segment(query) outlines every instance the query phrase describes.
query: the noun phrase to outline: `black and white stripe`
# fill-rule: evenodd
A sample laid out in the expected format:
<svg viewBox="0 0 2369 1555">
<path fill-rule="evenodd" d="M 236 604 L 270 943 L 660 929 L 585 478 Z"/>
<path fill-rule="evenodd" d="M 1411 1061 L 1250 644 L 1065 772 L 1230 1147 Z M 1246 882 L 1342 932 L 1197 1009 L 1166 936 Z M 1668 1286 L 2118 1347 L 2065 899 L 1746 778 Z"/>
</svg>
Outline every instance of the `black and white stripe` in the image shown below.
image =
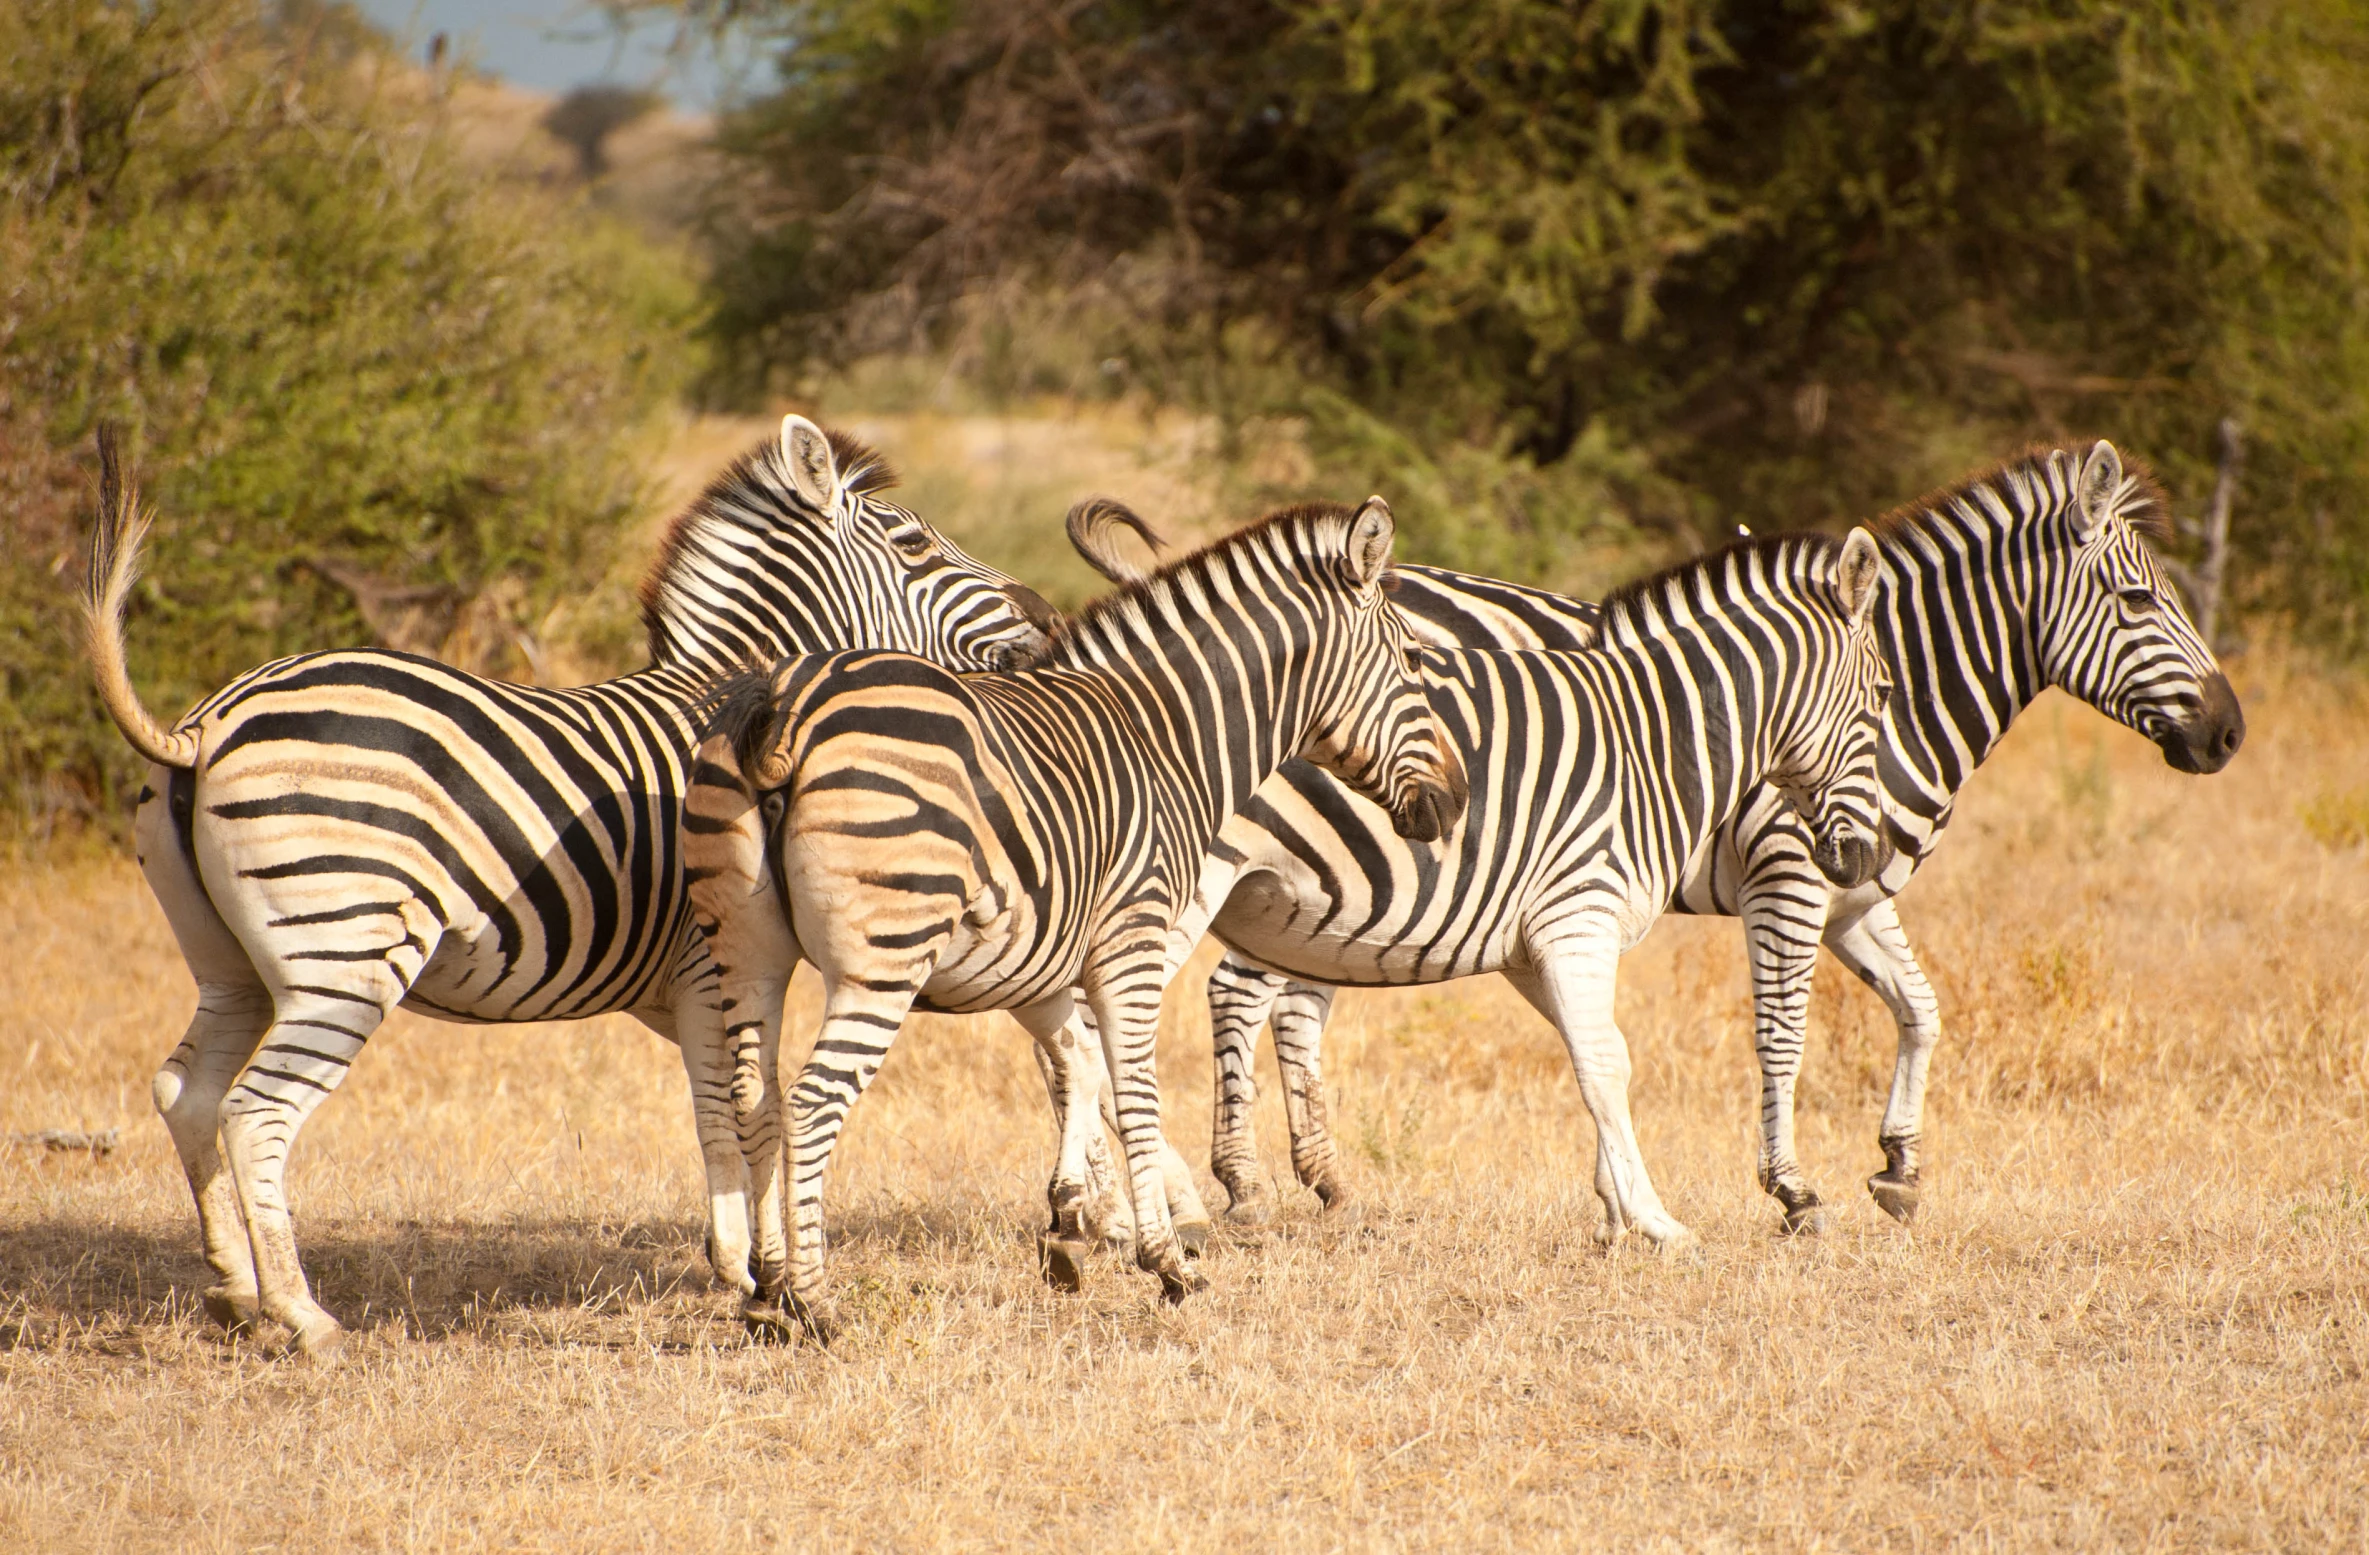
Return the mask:
<svg viewBox="0 0 2369 1555">
<path fill-rule="evenodd" d="M 718 1220 L 711 1248 L 724 1272 L 746 1263 L 741 1154 L 724 1066 L 690 1028 L 711 1014 L 711 971 L 690 925 L 676 842 L 697 701 L 723 674 L 788 653 L 866 645 L 903 648 L 976 669 L 1041 649 L 1050 609 L 879 495 L 893 480 L 870 452 L 794 416 L 675 520 L 643 595 L 653 667 L 621 679 L 569 691 L 501 685 L 410 654 L 371 650 L 301 654 L 241 675 L 167 730 L 142 709 L 124 671 L 120 621 L 143 528 L 116 480 L 112 444 L 86 599 L 89 643 L 105 701 L 133 744 L 155 763 L 135 824 L 142 864 L 200 986 L 199 1011 L 153 1087 L 196 1196 L 208 1259 L 218 1277 L 207 1305 L 227 1325 L 265 1316 L 288 1326 L 307 1352 L 335 1345 L 338 1325 L 312 1298 L 297 1258 L 284 1189 L 285 1159 L 306 1118 L 334 1091 L 378 1023 L 398 1004 L 460 1022 L 570 1019 L 625 1009 L 683 1043 Z"/>
<path fill-rule="evenodd" d="M 959 676 L 912 657 L 857 653 L 799 660 L 735 685 L 701 754 L 687 799 L 684 849 L 695 907 L 718 967 L 729 1035 L 755 1088 L 772 1073 L 782 990 L 797 959 L 812 960 L 823 977 L 823 1025 L 789 1100 L 790 1237 L 776 1265 L 767 1192 L 756 1252 L 761 1294 L 784 1286 L 789 1311 L 812 1332 L 830 1331 L 821 1303 L 821 1186 L 838 1133 L 912 1008 L 1012 1011 L 1045 1048 L 1066 1121 L 1046 1252 L 1055 1277 L 1073 1280 L 1086 1243 L 1084 1149 L 1094 1112 L 1084 1077 L 1110 1072 L 1137 1220 L 1136 1257 L 1176 1297 L 1199 1282 L 1180 1259 L 1159 1195 L 1159 1102 L 1151 1054 L 1162 990 L 1201 932 L 1193 907 L 1205 857 L 1223 824 L 1286 759 L 1304 755 L 1380 805 L 1393 833 L 1434 839 L 1455 822 L 1463 775 L 1443 757 L 1426 687 L 1384 586 L 1393 525 L 1379 498 L 1361 508 L 1295 508 L 1231 537 L 1088 610 L 1030 667 L 1010 673 Z M 1081 990 L 1101 1032 L 1102 1061 L 1088 1062 L 1075 1046 L 1072 990 Z"/>
<path fill-rule="evenodd" d="M 2161 493 L 2103 442 L 2086 449 L 2040 449 L 1891 515 L 1874 527 L 1892 580 L 1873 621 L 1897 688 L 1884 718 L 1880 770 L 1890 860 L 1876 879 L 1855 890 L 1838 889 L 1813 866 L 1809 834 L 1774 790 L 1758 790 L 1691 864 L 1671 910 L 1743 917 L 1754 989 L 1755 1045 L 1763 1076 L 1761 1177 L 1795 1230 L 1815 1227 L 1823 1212 L 1793 1153 L 1793 1110 L 1816 947 L 1822 942 L 1884 998 L 1899 1023 L 1899 1058 L 1880 1136 L 1887 1166 L 1868 1185 L 1886 1211 L 1907 1220 L 1917 1205 L 1918 1142 L 1928 1062 L 1939 1033 L 1937 1001 L 1907 942 L 1891 900 L 1940 842 L 1958 792 L 2023 708 L 2046 687 L 2059 686 L 2148 737 L 2180 771 L 2218 771 L 2243 742 L 2243 720 L 2232 691 L 2165 579 L 2146 537 L 2165 514 Z M 1323 1116 L 1320 1044 L 1332 991 L 1270 974 L 1236 953 L 1223 962 L 1208 984 L 1219 1077 L 1214 1158 L 1241 1215 L 1263 1217 L 1269 1204 L 1248 1129 L 1256 1032 L 1272 1020 L 1298 1177 L 1332 1202 L 1344 1194 Z M 1436 642 L 1485 642 L 1505 630 L 1499 583 L 1430 571 L 1423 596 L 1400 595 L 1419 633 Z M 1575 636 L 1593 635 L 1598 608 L 1566 599 L 1559 614 Z M 1523 623 L 1509 645 L 1535 639 L 1536 629 Z M 1550 595 L 1527 606 L 1555 615 Z"/>
</svg>

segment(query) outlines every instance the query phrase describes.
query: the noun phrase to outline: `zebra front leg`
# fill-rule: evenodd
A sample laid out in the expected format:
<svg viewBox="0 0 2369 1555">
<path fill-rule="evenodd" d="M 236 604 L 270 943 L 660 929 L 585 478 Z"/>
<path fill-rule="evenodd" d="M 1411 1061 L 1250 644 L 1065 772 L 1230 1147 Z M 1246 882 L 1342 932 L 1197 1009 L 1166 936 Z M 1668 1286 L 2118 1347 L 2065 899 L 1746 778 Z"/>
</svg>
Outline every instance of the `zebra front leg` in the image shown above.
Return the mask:
<svg viewBox="0 0 2369 1555">
<path fill-rule="evenodd" d="M 1600 925 L 1532 947 L 1533 971 L 1507 971 L 1508 979 L 1557 1029 L 1564 1038 L 1585 1103 L 1596 1125 L 1598 1138 L 1596 1185 L 1606 1215 L 1598 1240 L 1611 1247 L 1631 1228 L 1641 1231 L 1662 1251 L 1682 1250 L 1698 1243 L 1695 1234 L 1666 1211 L 1653 1186 L 1637 1141 L 1627 1095 L 1633 1069 L 1628 1046 L 1613 1017 L 1619 938 L 1608 916 Z"/>
<path fill-rule="evenodd" d="M 1051 999 L 1013 1011 L 1015 1017 L 1030 1033 L 1056 1118 L 1059 1139 L 1055 1169 L 1046 1189 L 1051 1224 L 1039 1240 L 1040 1266 L 1049 1283 L 1070 1293 L 1082 1289 L 1087 1258 L 1107 1234 L 1115 1208 L 1107 1199 L 1113 1190 L 1096 1101 L 1101 1085 L 1101 1063 L 1088 1026 L 1076 1018 L 1075 999 L 1066 992 Z M 1102 1180 L 1097 1183 L 1093 1157 L 1103 1155 Z"/>
<path fill-rule="evenodd" d="M 1745 929 L 1754 1003 L 1754 1046 L 1762 1081 L 1759 1183 L 1784 1209 L 1783 1228 L 1789 1234 L 1821 1234 L 1831 1223 L 1822 1201 L 1798 1164 L 1795 1128 L 1796 1093 L 1804 1053 L 1809 997 L 1815 972 L 1818 938 L 1824 924 L 1830 894 L 1804 857 L 1798 870 L 1769 871 L 1747 881 L 1739 908 Z"/>
<path fill-rule="evenodd" d="M 1121 1251 L 1133 1245 L 1132 1209 L 1121 1187 L 1122 1175 L 1114 1165 L 1109 1138 L 1100 1128 L 1087 1127 L 1083 1143 L 1084 1202 L 1079 1212 L 1083 1236 L 1106 1251 Z M 1050 1052 L 1045 1039 L 1031 1029 L 1032 1051 L 1046 1085 L 1058 1133 L 1066 1148 L 1072 1106 L 1082 1107 L 1088 1118 L 1099 1118 L 1099 1081 L 1093 1093 L 1073 1093 L 1075 1078 Z M 1072 998 L 1067 1019 L 1069 1054 L 1093 1060 L 1095 1074 L 1100 1074 L 1099 1042 L 1089 1021 L 1082 1019 L 1083 1007 Z"/>
<path fill-rule="evenodd" d="M 1260 1167 L 1253 1124 L 1256 1091 L 1255 1064 L 1257 1037 L 1287 981 L 1229 953 L 1211 974 L 1207 987 L 1215 1072 L 1211 1169 L 1229 1195 L 1228 1219 L 1258 1224 L 1272 1218 L 1275 1202 Z"/>
<path fill-rule="evenodd" d="M 1112 958 L 1121 969 L 1118 975 L 1089 976 L 1088 989 L 1102 1043 L 1118 1131 L 1127 1159 L 1135 1213 L 1137 1266 L 1159 1277 L 1167 1300 L 1179 1303 L 1188 1293 L 1207 1288 L 1207 1278 L 1187 1264 L 1171 1223 L 1167 1203 L 1168 1183 L 1160 1160 L 1167 1143 L 1161 1127 L 1159 1090 L 1154 1055 L 1164 966 L 1156 944 L 1146 956 Z"/>
<path fill-rule="evenodd" d="M 1826 940 L 1831 951 L 1876 991 L 1894 1015 L 1899 1030 L 1896 1066 L 1879 1138 L 1887 1167 L 1868 1181 L 1868 1189 L 1881 1209 L 1903 1224 L 1912 1221 L 1918 1207 L 1922 1110 L 1930 1058 L 1940 1035 L 1939 1003 L 1907 940 L 1892 900 L 1887 897 L 1850 924 L 1830 927 Z"/>
<path fill-rule="evenodd" d="M 1275 1003 L 1271 1019 L 1289 1126 L 1294 1171 L 1301 1183 L 1316 1193 L 1328 1213 L 1343 1214 L 1352 1208 L 1351 1196 L 1339 1169 L 1336 1145 L 1329 1129 L 1322 1071 L 1322 1044 L 1336 992 L 1331 986 L 1294 981 Z"/>
<path fill-rule="evenodd" d="M 1190 1165 L 1162 1132 L 1158 1142 L 1157 1153 L 1169 1226 L 1186 1256 L 1198 1258 L 1206 1251 L 1212 1232 L 1212 1220 L 1194 1182 Z M 1087 1038 L 1084 1048 L 1094 1073 L 1102 1118 L 1113 1138 L 1122 1136 L 1103 1058 L 1098 1028 L 1090 1009 L 1081 1005 L 1076 1016 Z M 1171 975 L 1199 937 L 1197 928 L 1181 953 L 1172 945 Z"/>
</svg>

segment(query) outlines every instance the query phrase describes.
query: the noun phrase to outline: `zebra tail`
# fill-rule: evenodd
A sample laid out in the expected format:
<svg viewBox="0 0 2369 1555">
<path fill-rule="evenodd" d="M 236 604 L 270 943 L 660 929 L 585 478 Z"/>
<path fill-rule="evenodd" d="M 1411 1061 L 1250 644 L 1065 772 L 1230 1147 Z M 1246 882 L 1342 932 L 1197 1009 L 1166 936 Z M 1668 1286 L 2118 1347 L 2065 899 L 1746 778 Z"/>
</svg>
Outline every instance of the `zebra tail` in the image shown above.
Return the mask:
<svg viewBox="0 0 2369 1555">
<path fill-rule="evenodd" d="M 772 675 L 768 671 L 750 669 L 717 682 L 701 698 L 707 714 L 701 738 L 702 745 L 720 736 L 729 744 L 740 775 L 754 793 L 770 786 L 758 777 L 780 733 L 781 720 L 777 708 Z"/>
<path fill-rule="evenodd" d="M 166 730 L 144 706 L 131 683 L 126 663 L 123 631 L 126 603 L 139 574 L 140 548 L 149 520 L 140 512 L 136 492 L 128 491 L 122 477 L 116 427 L 103 423 L 97 436 L 101 471 L 100 505 L 93 529 L 81 602 L 83 642 L 103 704 L 129 744 L 149 761 L 179 769 L 195 768 L 200 738 L 192 729 Z"/>
<path fill-rule="evenodd" d="M 1123 585 L 1137 583 L 1154 570 L 1137 564 L 1117 551 L 1115 543 L 1120 530 L 1131 532 L 1156 559 L 1165 543 L 1151 525 L 1118 499 L 1099 495 L 1084 498 L 1069 509 L 1065 523 L 1071 543 L 1082 559 L 1111 582 Z"/>
</svg>

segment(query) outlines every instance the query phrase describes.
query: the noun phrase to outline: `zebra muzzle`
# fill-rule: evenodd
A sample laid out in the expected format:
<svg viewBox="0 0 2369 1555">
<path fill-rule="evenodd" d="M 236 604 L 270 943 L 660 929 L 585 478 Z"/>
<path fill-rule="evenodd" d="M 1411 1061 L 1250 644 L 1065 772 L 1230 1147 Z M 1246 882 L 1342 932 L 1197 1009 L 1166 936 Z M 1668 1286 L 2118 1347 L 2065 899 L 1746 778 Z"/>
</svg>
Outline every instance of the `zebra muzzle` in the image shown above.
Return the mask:
<svg viewBox="0 0 2369 1555">
<path fill-rule="evenodd" d="M 1394 829 L 1402 838 L 1422 842 L 1435 842 L 1445 837 L 1462 817 L 1469 800 L 1469 781 L 1462 762 L 1452 758 L 1442 764 L 1439 776 L 1416 781 L 1405 799 L 1391 811 Z"/>
<path fill-rule="evenodd" d="M 1813 846 L 1813 860 L 1819 869 L 1834 885 L 1846 889 L 1856 888 L 1874 877 L 1883 862 L 1881 849 L 1876 839 L 1854 824 L 1835 828 Z"/>
</svg>

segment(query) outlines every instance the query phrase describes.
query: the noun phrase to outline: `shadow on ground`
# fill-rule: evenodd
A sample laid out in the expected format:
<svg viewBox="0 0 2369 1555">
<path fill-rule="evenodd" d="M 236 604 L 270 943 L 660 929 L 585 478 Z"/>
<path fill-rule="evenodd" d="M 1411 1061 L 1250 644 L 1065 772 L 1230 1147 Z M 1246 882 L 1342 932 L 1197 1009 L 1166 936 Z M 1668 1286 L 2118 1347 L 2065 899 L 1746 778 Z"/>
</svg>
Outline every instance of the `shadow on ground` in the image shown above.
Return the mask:
<svg viewBox="0 0 2369 1555">
<path fill-rule="evenodd" d="M 306 1268 L 318 1296 L 350 1327 L 367 1328 L 393 1322 L 424 1340 L 480 1333 L 510 1314 L 604 1314 L 681 1295 L 704 1297 L 710 1288 L 699 1223 L 674 1220 L 610 1226 L 583 1220 L 521 1222 L 417 1222 L 300 1226 Z M 0 1349 L 189 1321 L 212 1277 L 199 1252 L 195 1223 L 163 1232 L 58 1219 L 12 1227 L 0 1240 Z"/>
</svg>

